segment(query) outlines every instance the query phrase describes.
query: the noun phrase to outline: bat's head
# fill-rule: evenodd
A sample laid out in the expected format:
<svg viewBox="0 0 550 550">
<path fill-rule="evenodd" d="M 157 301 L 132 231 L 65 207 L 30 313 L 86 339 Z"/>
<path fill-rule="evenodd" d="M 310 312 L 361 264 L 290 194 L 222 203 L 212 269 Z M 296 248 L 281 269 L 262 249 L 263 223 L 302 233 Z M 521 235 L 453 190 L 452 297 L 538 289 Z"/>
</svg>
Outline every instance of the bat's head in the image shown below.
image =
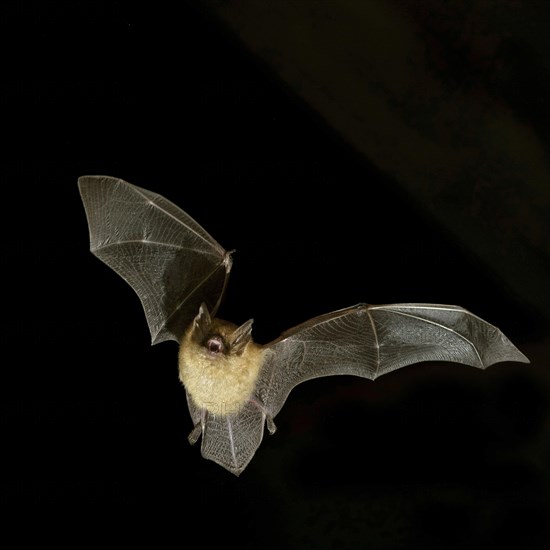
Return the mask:
<svg viewBox="0 0 550 550">
<path fill-rule="evenodd" d="M 248 344 L 252 342 L 252 337 L 251 333 L 252 329 L 253 319 L 249 320 L 240 326 L 217 318 L 212 319 L 206 305 L 203 302 L 200 307 L 199 312 L 193 320 L 191 338 L 194 343 L 206 349 L 208 353 L 214 356 L 220 355 L 229 356 L 240 356 L 246 348 Z"/>
</svg>

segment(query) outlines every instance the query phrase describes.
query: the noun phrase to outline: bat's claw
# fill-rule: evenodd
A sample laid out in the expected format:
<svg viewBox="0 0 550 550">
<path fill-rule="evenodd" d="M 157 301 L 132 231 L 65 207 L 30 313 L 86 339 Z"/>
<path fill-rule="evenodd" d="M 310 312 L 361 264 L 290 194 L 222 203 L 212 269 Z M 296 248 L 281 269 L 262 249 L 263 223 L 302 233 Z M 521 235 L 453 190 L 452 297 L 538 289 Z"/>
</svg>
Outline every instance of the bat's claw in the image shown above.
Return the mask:
<svg viewBox="0 0 550 550">
<path fill-rule="evenodd" d="M 202 433 L 202 425 L 203 424 L 200 423 L 196 424 L 191 432 L 188 437 L 188 440 L 191 445 L 193 445 L 197 442 L 199 438 Z"/>
<path fill-rule="evenodd" d="M 256 398 L 253 398 L 250 400 L 265 416 L 266 421 L 268 430 L 271 435 L 273 435 L 277 429 L 272 417 L 266 410 L 265 406 Z"/>
<path fill-rule="evenodd" d="M 277 429 L 272 417 L 270 416 L 266 416 L 267 427 L 270 434 L 273 435 Z"/>
</svg>

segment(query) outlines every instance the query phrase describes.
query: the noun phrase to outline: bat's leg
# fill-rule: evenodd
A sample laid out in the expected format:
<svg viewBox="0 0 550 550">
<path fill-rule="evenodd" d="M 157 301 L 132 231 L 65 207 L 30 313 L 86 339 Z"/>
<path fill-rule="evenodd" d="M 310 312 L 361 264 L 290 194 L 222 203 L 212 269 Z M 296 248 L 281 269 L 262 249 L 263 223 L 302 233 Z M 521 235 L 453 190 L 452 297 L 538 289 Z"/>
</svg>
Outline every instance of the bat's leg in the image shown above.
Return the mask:
<svg viewBox="0 0 550 550">
<path fill-rule="evenodd" d="M 206 411 L 202 409 L 200 421 L 196 424 L 191 432 L 188 437 L 188 440 L 191 445 L 194 445 L 202 434 L 203 434 L 205 426 Z"/>
<path fill-rule="evenodd" d="M 202 425 L 201 423 L 197 423 L 194 427 L 190 434 L 188 436 L 188 440 L 191 445 L 194 445 L 197 441 L 202 433 Z"/>
<path fill-rule="evenodd" d="M 267 427 L 270 434 L 273 435 L 277 429 L 272 417 L 266 410 L 263 404 L 255 398 L 251 398 L 250 401 L 265 415 Z"/>
</svg>

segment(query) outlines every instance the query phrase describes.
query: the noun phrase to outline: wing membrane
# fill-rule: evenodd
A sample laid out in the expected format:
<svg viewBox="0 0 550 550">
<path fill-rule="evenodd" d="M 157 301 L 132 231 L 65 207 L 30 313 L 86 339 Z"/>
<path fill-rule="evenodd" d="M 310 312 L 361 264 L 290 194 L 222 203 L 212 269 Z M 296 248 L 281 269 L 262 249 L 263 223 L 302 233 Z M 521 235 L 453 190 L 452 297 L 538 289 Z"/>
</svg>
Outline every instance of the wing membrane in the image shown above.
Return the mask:
<svg viewBox="0 0 550 550">
<path fill-rule="evenodd" d="M 271 351 L 261 372 L 257 395 L 273 418 L 279 411 L 291 390 L 299 383 L 317 377 L 344 374 L 374 379 L 381 375 L 414 363 L 426 361 L 447 361 L 483 368 L 502 361 L 515 361 L 528 362 L 527 358 L 513 345 L 499 329 L 458 306 L 423 304 L 393 304 L 376 306 L 360 305 L 318 317 L 298 326 L 269 345 Z"/>
<path fill-rule="evenodd" d="M 128 282 L 141 300 L 154 344 L 170 339 L 179 341 L 187 325 L 197 313 L 201 302 L 205 302 L 214 315 L 222 296 L 231 266 L 231 257 L 206 231 L 181 209 L 163 197 L 119 179 L 103 176 L 87 176 L 79 178 L 79 188 L 86 212 L 90 234 L 90 247 L 92 252 Z"/>
</svg>

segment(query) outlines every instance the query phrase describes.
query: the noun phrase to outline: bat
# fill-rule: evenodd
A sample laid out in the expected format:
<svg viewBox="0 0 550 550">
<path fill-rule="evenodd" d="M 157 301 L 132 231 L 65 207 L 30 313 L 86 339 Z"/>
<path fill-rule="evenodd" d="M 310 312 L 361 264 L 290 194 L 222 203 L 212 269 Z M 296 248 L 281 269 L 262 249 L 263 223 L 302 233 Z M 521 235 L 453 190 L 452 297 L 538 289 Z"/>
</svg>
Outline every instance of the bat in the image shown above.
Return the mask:
<svg viewBox="0 0 550 550">
<path fill-rule="evenodd" d="M 238 475 L 246 468 L 262 441 L 265 425 L 272 435 L 276 429 L 274 421 L 294 386 L 319 376 L 352 375 L 373 380 L 384 374 L 414 363 L 434 360 L 458 363 L 483 369 L 495 363 L 506 361 L 530 362 L 499 329 L 459 306 L 409 303 L 382 305 L 359 304 L 318 316 L 292 328 L 270 343 L 261 346 L 252 339 L 252 319 L 239 326 L 216 317 L 232 266 L 232 252 L 227 252 L 191 217 L 164 197 L 116 178 L 104 176 L 82 176 L 78 183 L 88 222 L 91 252 L 127 281 L 137 294 L 143 306 L 153 345 L 170 339 L 178 342 L 179 377 L 184 387 L 193 427 L 188 439 L 192 445 L 201 438 L 201 455 Z"/>
</svg>

